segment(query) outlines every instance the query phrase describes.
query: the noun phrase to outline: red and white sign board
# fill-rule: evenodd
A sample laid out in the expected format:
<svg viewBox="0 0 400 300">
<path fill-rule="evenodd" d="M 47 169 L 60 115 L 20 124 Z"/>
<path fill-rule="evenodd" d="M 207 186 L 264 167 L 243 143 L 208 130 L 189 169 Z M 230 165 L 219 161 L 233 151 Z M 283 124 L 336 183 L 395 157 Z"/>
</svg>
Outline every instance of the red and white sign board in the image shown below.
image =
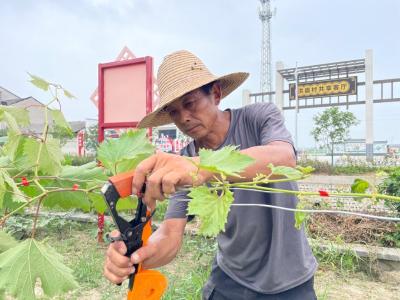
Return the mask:
<svg viewBox="0 0 400 300">
<path fill-rule="evenodd" d="M 124 47 L 116 58 L 115 61 L 123 61 L 133 59 L 137 58 L 136 57 L 135 55 L 128 47 L 124 46 Z M 159 93 L 157 84 L 156 79 L 157 78 L 153 77 L 153 102 L 152 106 L 155 107 L 158 105 L 159 101 Z M 93 92 L 90 98 L 96 107 L 98 107 L 98 101 L 99 97 L 98 96 L 98 88 L 96 88 Z"/>
<path fill-rule="evenodd" d="M 111 128 L 134 128 L 144 116 L 152 111 L 153 85 L 153 61 L 151 57 L 147 57 L 131 59 L 123 61 L 99 64 L 99 80 L 98 97 L 99 113 L 99 142 L 104 141 L 104 130 Z"/>
</svg>

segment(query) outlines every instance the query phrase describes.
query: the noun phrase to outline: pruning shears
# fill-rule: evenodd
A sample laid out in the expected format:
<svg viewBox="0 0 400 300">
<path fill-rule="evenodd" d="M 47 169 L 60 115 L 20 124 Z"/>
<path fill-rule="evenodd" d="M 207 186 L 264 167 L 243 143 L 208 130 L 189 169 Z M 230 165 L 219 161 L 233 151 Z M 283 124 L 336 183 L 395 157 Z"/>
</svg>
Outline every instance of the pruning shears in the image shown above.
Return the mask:
<svg viewBox="0 0 400 300">
<path fill-rule="evenodd" d="M 131 254 L 141 247 L 145 245 L 152 232 L 151 225 L 151 220 L 152 214 L 147 210 L 147 206 L 143 203 L 141 195 L 143 195 L 144 189 L 139 197 L 135 217 L 130 221 L 126 220 L 119 215 L 116 209 L 117 203 L 120 198 L 126 197 L 132 195 L 132 180 L 134 176 L 134 171 L 130 171 L 110 177 L 108 182 L 103 186 L 101 190 L 115 224 L 120 233 L 119 237 L 110 238 L 112 242 L 120 240 L 124 242 L 127 248 L 125 256 L 130 257 Z M 159 300 L 167 287 L 167 279 L 163 274 L 155 270 L 146 270 L 142 268 L 141 263 L 135 266 L 135 272 L 129 276 L 129 288 L 127 296 L 127 300 Z"/>
</svg>

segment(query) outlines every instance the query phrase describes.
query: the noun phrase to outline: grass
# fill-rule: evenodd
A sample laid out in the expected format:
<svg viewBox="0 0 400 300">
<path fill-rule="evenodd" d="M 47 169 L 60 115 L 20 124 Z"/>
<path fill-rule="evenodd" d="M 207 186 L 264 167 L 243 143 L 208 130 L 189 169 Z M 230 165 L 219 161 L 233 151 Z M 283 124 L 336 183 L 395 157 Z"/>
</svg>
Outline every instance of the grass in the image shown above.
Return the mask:
<svg viewBox="0 0 400 300">
<path fill-rule="evenodd" d="M 74 222 L 60 222 L 52 221 L 52 226 L 41 228 L 39 238 L 47 237 L 48 243 L 54 247 L 64 258 L 64 263 L 72 269 L 80 288 L 56 299 L 77 299 L 81 300 L 98 299 L 126 299 L 127 281 L 121 286 L 117 286 L 107 281 L 102 275 L 105 253 L 107 245 L 98 245 L 96 239 L 96 224 L 81 224 Z M 324 251 L 316 246 L 313 246 L 313 250 L 319 262 L 320 267 L 316 274 L 316 290 L 318 299 L 380 299 L 396 299 L 395 295 L 400 293 L 400 282 L 388 283 L 379 282 L 371 273 L 361 270 L 366 269 L 365 262 L 359 258 L 351 251 L 340 253 L 333 248 Z M 165 300 L 194 300 L 201 299 L 202 288 L 209 276 L 211 264 L 217 247 L 215 239 L 210 239 L 199 236 L 186 235 L 181 251 L 173 262 L 161 268 L 161 272 L 166 275 L 169 281 L 169 286 L 163 298 Z"/>
<path fill-rule="evenodd" d="M 338 251 L 332 242 L 327 245 L 327 247 L 323 248 L 316 244 L 311 245 L 314 256 L 317 258 L 320 267 L 329 269 L 334 270 L 341 273 L 354 273 L 361 270 L 361 265 L 366 262 L 361 259 L 357 254 L 357 253 L 350 249 L 345 249 L 345 251 Z"/>
<path fill-rule="evenodd" d="M 208 239 L 203 237 L 186 235 L 183 244 L 181 251 L 175 261 L 172 265 L 168 265 L 160 269 L 169 279 L 169 287 L 163 299 L 167 300 L 188 300 L 201 299 L 202 288 L 210 273 L 212 260 L 216 250 L 216 243 L 215 239 Z"/>
</svg>

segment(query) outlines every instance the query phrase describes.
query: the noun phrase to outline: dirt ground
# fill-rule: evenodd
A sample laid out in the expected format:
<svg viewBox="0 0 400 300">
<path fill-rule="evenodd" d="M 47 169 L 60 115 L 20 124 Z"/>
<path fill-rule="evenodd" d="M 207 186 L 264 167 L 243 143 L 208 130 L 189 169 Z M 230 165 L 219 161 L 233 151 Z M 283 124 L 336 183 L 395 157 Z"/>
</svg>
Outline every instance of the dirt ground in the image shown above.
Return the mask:
<svg viewBox="0 0 400 300">
<path fill-rule="evenodd" d="M 319 300 L 356 300 L 360 299 L 393 300 L 400 300 L 400 272 L 385 272 L 380 276 L 379 281 L 371 278 L 363 273 L 358 273 L 342 275 L 329 270 L 319 270 L 315 277 L 315 287 L 317 294 Z"/>
</svg>

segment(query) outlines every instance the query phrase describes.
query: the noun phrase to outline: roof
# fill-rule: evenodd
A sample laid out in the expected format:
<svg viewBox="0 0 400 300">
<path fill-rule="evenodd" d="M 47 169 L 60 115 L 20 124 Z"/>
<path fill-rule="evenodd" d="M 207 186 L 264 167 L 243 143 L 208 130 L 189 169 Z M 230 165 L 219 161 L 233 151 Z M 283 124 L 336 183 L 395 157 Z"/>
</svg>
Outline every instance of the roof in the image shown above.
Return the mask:
<svg viewBox="0 0 400 300">
<path fill-rule="evenodd" d="M 345 75 L 361 73 L 365 71 L 365 59 L 356 59 L 354 60 L 344 61 L 322 64 L 299 67 L 297 69 L 298 81 L 314 78 L 315 79 L 324 77 L 328 77 L 332 76 L 334 78 L 340 75 Z M 287 80 L 290 81 L 295 81 L 296 68 L 289 68 L 287 69 L 282 69 L 277 71 Z"/>
<path fill-rule="evenodd" d="M 30 99 L 36 101 L 34 102 L 38 102 L 41 105 L 45 105 L 35 98 L 31 96 L 28 97 L 24 98 L 19 98 L 4 100 L 0 100 L 0 103 L 1 105 L 10 106 Z"/>
<path fill-rule="evenodd" d="M 0 90 L 2 90 L 12 95 L 16 98 L 20 98 L 20 97 L 16 95 L 16 94 L 5 88 L 1 86 L 0 85 Z"/>
<path fill-rule="evenodd" d="M 73 132 L 76 133 L 80 131 L 81 130 L 86 128 L 86 122 L 84 121 L 73 121 L 69 122 L 69 123 Z"/>
</svg>

